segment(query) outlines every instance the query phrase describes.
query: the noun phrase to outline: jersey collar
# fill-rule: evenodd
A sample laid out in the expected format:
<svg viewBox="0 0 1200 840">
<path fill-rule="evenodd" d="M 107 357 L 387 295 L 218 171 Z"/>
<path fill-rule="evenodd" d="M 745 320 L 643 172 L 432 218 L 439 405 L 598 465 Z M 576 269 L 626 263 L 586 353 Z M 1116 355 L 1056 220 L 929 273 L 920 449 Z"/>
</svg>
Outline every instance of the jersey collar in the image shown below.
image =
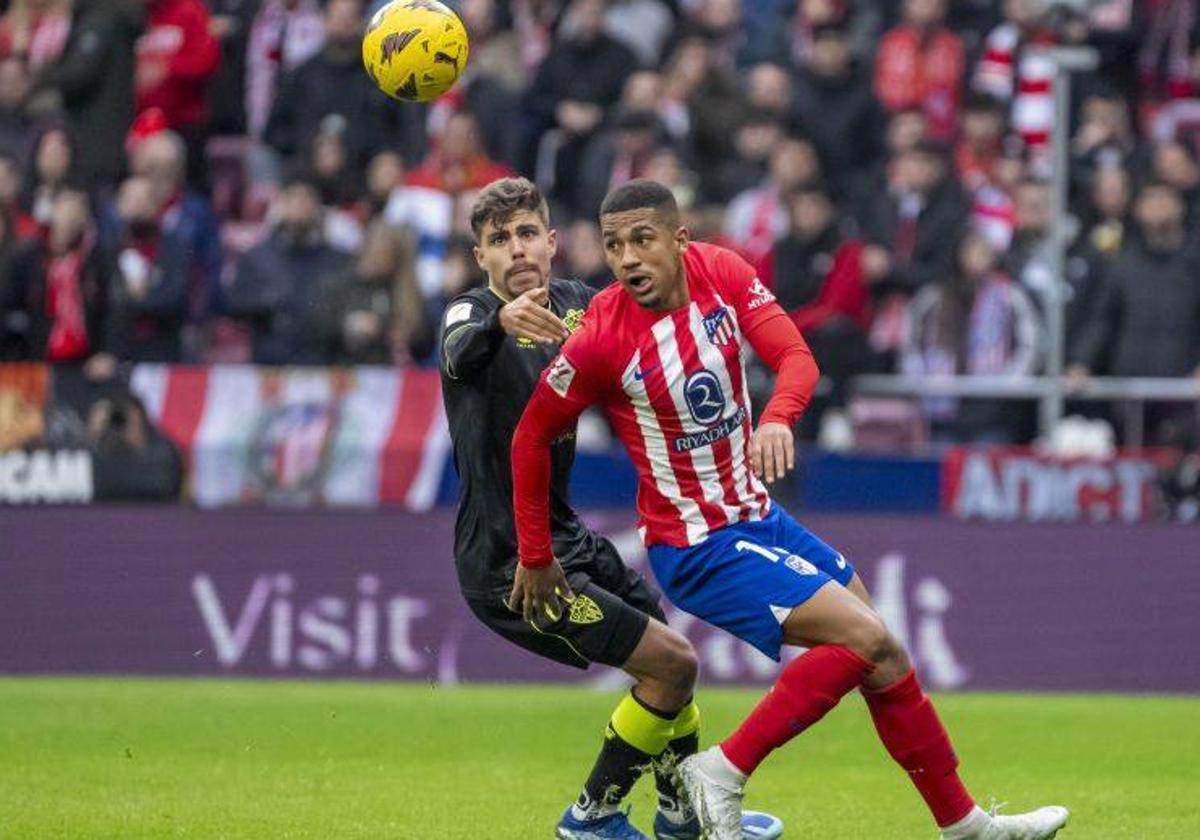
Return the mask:
<svg viewBox="0 0 1200 840">
<path fill-rule="evenodd" d="M 512 300 L 504 295 L 489 282 L 485 288 L 505 304 L 513 302 Z M 553 311 L 553 290 L 554 278 L 552 276 L 547 288 L 550 294 L 546 308 Z"/>
<path fill-rule="evenodd" d="M 500 300 L 504 303 L 509 303 L 513 300 L 502 294 L 502 293 L 489 283 L 486 288 Z"/>
</svg>

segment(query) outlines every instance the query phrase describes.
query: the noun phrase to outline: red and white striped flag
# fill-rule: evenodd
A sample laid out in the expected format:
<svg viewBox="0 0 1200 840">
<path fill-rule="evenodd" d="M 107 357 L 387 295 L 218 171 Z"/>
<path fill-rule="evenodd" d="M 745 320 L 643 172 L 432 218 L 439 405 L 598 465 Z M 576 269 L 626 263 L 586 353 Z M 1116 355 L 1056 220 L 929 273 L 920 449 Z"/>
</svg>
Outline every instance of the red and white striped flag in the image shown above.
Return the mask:
<svg viewBox="0 0 1200 840">
<path fill-rule="evenodd" d="M 339 506 L 399 505 L 412 510 L 427 510 L 435 502 L 449 445 L 437 371 L 367 367 L 350 369 L 272 368 L 236 365 L 199 366 L 137 365 L 131 383 L 156 425 L 182 449 L 188 464 L 192 497 L 203 507 L 259 501 Z"/>
</svg>

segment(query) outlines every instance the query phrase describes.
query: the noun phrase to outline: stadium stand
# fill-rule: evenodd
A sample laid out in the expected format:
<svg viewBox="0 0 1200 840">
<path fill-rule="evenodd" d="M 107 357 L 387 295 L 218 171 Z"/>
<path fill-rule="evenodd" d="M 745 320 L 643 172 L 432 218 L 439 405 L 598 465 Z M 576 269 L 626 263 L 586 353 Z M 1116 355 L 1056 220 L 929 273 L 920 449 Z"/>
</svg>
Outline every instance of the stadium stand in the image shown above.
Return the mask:
<svg viewBox="0 0 1200 840">
<path fill-rule="evenodd" d="M 974 441 L 1028 443 L 1040 433 L 1032 400 L 1045 399 L 1054 226 L 1050 137 L 1064 129 L 1070 140 L 1065 329 L 1061 361 L 1067 388 L 1084 398 L 1099 375 L 1200 381 L 1200 17 L 1195 2 L 1027 0 L 813 0 L 742 3 L 719 0 L 466 0 L 455 4 L 472 32 L 472 60 L 462 83 L 433 105 L 397 105 L 374 89 L 358 64 L 357 38 L 369 9 L 354 0 L 279 2 L 12 0 L 0 28 L 0 361 L 76 366 L 93 383 L 130 383 L 136 363 L 434 366 L 432 334 L 448 297 L 480 280 L 467 246 L 465 209 L 483 183 L 513 170 L 534 177 L 552 199 L 552 219 L 563 234 L 559 270 L 605 283 L 589 222 L 604 191 L 633 177 L 652 176 L 671 186 L 695 235 L 739 249 L 776 291 L 814 348 L 827 380 L 800 434 L 833 450 L 888 441 L 901 448 Z M 1116 440 L 1195 448 L 1196 424 L 1187 393 L 1158 401 L 1143 393 L 1145 412 L 1114 411 L 1107 396 L 1065 406 L 1116 426 Z M 1043 47 L 1080 44 L 1098 51 L 1097 67 L 1074 76 L 1069 125 L 1058 125 Z M 1019 388 L 915 397 L 930 380 L 960 375 L 1009 377 Z"/>
</svg>

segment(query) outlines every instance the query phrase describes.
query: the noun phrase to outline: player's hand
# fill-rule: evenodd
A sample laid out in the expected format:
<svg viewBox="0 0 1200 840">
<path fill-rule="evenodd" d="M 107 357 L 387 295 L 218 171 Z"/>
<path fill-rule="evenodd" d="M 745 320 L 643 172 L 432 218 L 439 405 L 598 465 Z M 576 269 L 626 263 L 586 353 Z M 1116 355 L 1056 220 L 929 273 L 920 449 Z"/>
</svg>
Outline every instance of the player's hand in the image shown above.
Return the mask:
<svg viewBox="0 0 1200 840">
<path fill-rule="evenodd" d="M 554 344 L 564 341 L 570 334 L 564 323 L 547 307 L 549 292 L 547 288 L 541 287 L 527 291 L 500 309 L 499 320 L 502 329 L 509 335 L 545 344 Z"/>
<path fill-rule="evenodd" d="M 751 439 L 751 463 L 755 474 L 769 484 L 783 477 L 794 468 L 795 456 L 793 435 L 791 429 L 782 423 L 768 422 L 760 425 L 754 432 Z"/>
<path fill-rule="evenodd" d="M 548 567 L 530 568 L 517 564 L 512 591 L 508 603 L 509 608 L 515 612 L 521 612 L 525 621 L 532 622 L 535 615 L 544 614 L 553 622 L 557 621 L 574 597 L 561 566 L 555 558 Z"/>
</svg>

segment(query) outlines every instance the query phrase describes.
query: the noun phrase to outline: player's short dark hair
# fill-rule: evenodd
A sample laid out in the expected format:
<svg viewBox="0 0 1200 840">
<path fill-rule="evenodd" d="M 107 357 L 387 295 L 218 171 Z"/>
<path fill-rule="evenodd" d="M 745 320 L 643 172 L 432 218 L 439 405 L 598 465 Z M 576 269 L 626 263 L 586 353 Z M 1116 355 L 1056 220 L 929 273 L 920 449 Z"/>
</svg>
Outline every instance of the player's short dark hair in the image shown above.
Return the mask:
<svg viewBox="0 0 1200 840">
<path fill-rule="evenodd" d="M 673 193 L 661 183 L 647 179 L 634 179 L 610 191 L 604 199 L 600 209 L 601 216 L 638 209 L 653 209 L 672 225 L 679 220 L 679 208 Z"/>
<path fill-rule="evenodd" d="M 470 220 L 472 231 L 478 243 L 484 227 L 489 222 L 498 227 L 506 223 L 516 212 L 529 211 L 537 214 L 545 226 L 549 229 L 549 208 L 544 196 L 535 184 L 523 177 L 505 177 L 488 184 L 477 196 L 472 206 Z"/>
</svg>

